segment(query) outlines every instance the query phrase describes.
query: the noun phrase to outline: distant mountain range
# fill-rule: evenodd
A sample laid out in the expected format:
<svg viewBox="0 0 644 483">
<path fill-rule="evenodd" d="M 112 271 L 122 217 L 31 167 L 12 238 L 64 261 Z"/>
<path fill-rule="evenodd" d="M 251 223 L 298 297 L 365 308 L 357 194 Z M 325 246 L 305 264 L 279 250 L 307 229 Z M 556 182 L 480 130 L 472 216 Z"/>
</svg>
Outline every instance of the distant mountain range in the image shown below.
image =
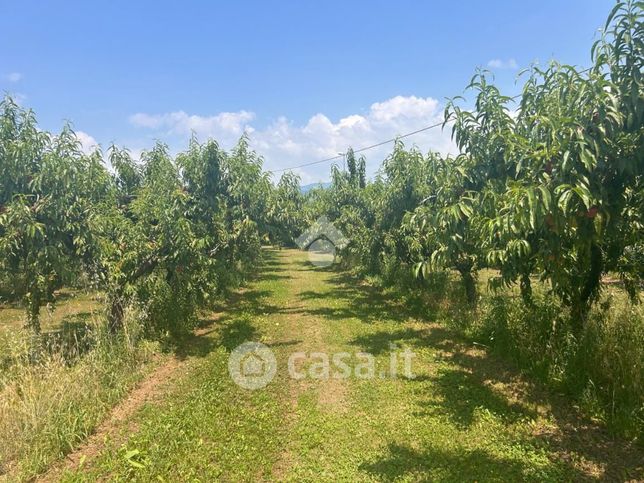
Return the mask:
<svg viewBox="0 0 644 483">
<path fill-rule="evenodd" d="M 327 188 L 331 186 L 330 182 L 320 182 L 316 183 L 313 183 L 302 186 L 301 187 L 301 191 L 304 195 L 310 191 L 315 188 Z"/>
</svg>

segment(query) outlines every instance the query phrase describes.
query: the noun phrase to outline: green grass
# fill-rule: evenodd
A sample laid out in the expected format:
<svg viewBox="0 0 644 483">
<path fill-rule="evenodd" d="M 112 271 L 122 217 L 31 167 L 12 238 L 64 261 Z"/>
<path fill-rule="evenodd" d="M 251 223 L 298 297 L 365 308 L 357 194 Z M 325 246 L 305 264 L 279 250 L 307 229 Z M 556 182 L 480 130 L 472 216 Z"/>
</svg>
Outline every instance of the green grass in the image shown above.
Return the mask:
<svg viewBox="0 0 644 483">
<path fill-rule="evenodd" d="M 57 299 L 56 304 L 50 307 L 45 306 L 41 310 L 41 324 L 43 332 L 58 330 L 87 323 L 92 317 L 100 312 L 102 307 L 100 294 L 93 292 L 87 292 L 68 289 L 62 289 L 56 293 Z M 0 305 L 0 332 L 9 332 L 22 329 L 25 325 L 25 310 L 16 303 Z"/>
<path fill-rule="evenodd" d="M 30 480 L 79 445 L 110 412 L 113 406 L 129 393 L 136 383 L 142 379 L 153 363 L 152 354 L 157 348 L 146 343 L 136 344 L 124 339 L 115 340 L 101 335 L 93 337 L 93 349 L 71 363 L 57 353 L 45 356 L 36 364 L 14 364 L 2 374 L 0 389 L 0 480 L 13 481 Z"/>
<path fill-rule="evenodd" d="M 268 251 L 257 279 L 217 316 L 212 330 L 199 335 L 184 355 L 188 359 L 180 377 L 160 402 L 146 404 L 121 430 L 123 437 L 107 441 L 100 455 L 65 473 L 64 481 L 124 480 L 147 481 L 275 480 L 289 481 L 563 481 L 606 478 L 611 479 L 642 478 L 642 450 L 608 437 L 600 427 L 583 420 L 565 400 L 521 378 L 516 370 L 455 334 L 438 312 L 388 296 L 335 270 L 312 268 L 301 251 Z M 417 355 L 414 365 L 415 379 L 292 380 L 286 374 L 286 360 L 292 351 L 366 351 L 375 355 L 379 370 L 388 366 L 390 342 L 413 350 Z M 279 366 L 276 378 L 264 390 L 246 391 L 236 386 L 227 375 L 228 352 L 245 340 L 262 341 L 275 351 Z"/>
<path fill-rule="evenodd" d="M 285 398 L 286 380 L 281 376 L 265 391 L 243 391 L 228 376 L 228 354 L 234 347 L 247 340 L 258 340 L 271 344 L 270 334 L 280 330 L 275 314 L 280 312 L 288 301 L 288 293 L 279 273 L 271 270 L 271 260 L 262 278 L 240 294 L 217 320 L 217 328 L 191 344 L 198 349 L 192 353 L 187 345 L 180 354 L 189 359 L 182 378 L 164 401 L 162 408 L 146 405 L 138 415 L 136 423 L 140 430 L 122 445 L 106 447 L 104 454 L 89 469 L 66 475 L 64 481 L 92 481 L 99 476 L 109 474 L 110 478 L 146 481 L 158 476 L 177 481 L 225 479 L 245 479 L 269 475 L 278 453 L 284 442 L 280 429 L 285 409 L 280 402 Z M 280 345 L 273 345 L 275 351 L 280 351 Z"/>
<path fill-rule="evenodd" d="M 370 277 L 369 282 L 376 286 L 386 286 L 387 297 L 403 299 L 408 303 L 431 313 L 446 327 L 487 349 L 548 386 L 553 391 L 564 394 L 589 417 L 604 424 L 609 431 L 641 446 L 644 442 L 644 305 L 631 300 L 616 274 L 607 274 L 600 297 L 591 310 L 581 333 L 574 335 L 570 310 L 536 276 L 532 278 L 533 299 L 530 305 L 524 303 L 517 285 L 493 291 L 487 281 L 499 275 L 497 270 L 483 269 L 477 273 L 479 300 L 475 307 L 465 301 L 460 278 L 456 272 L 435 273 L 428 281 L 420 281 L 413 276 L 409 267 L 397 267 L 389 277 Z"/>
<path fill-rule="evenodd" d="M 124 398 L 152 367 L 165 359 L 159 356 L 159 344 L 141 341 L 139 324 L 133 311 L 128 318 L 128 331 L 123 337 L 115 338 L 106 333 L 101 294 L 64 288 L 57 292 L 57 303 L 52 307 L 42 307 L 41 322 L 43 331 L 36 346 L 32 333 L 24 327 L 24 311 L 17 303 L 0 305 L 0 481 L 16 481 L 29 480 L 46 470 L 52 464 L 81 444 L 106 417 L 115 405 Z"/>
</svg>

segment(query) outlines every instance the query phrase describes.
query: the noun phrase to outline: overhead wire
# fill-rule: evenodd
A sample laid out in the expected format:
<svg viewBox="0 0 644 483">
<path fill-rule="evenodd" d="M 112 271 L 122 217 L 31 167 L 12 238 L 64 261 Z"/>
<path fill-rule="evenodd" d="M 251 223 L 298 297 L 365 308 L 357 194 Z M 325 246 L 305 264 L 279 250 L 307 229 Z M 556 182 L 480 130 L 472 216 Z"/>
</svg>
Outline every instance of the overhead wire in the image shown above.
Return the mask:
<svg viewBox="0 0 644 483">
<path fill-rule="evenodd" d="M 401 139 L 426 131 L 444 125 L 444 120 L 439 122 L 396 137 L 354 150 L 354 153 L 358 153 L 366 151 L 395 141 Z M 277 173 L 324 163 L 342 159 L 346 154 L 339 154 L 334 156 L 327 158 L 287 168 L 284 168 L 276 170 L 272 170 L 273 173 Z"/>
<path fill-rule="evenodd" d="M 439 122 L 411 132 L 397 136 L 396 137 L 354 150 L 353 153 L 359 153 L 394 142 L 399 139 L 405 138 L 428 130 L 444 125 L 444 120 Z M 270 172 L 275 173 L 280 173 L 306 167 L 325 163 L 337 160 L 343 159 L 346 154 L 342 153 L 334 156 L 310 162 L 295 166 L 273 170 Z M 588 68 L 577 72 L 582 74 L 592 70 L 592 68 Z M 524 94 L 517 94 L 509 99 L 515 100 Z"/>
</svg>

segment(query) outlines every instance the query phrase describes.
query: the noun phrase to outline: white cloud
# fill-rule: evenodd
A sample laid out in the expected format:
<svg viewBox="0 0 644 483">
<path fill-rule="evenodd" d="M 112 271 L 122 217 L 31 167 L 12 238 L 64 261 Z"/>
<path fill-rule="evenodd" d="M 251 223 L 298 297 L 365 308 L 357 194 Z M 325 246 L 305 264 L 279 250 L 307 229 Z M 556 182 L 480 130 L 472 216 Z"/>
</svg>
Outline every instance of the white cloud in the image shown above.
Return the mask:
<svg viewBox="0 0 644 483">
<path fill-rule="evenodd" d="M 18 82 L 22 79 L 23 75 L 21 73 L 17 72 L 12 72 L 4 76 L 5 79 L 10 82 L 14 83 Z"/>
<path fill-rule="evenodd" d="M 213 116 L 190 115 L 182 111 L 156 115 L 140 113 L 130 116 L 129 120 L 134 126 L 165 131 L 169 134 L 189 135 L 193 132 L 200 138 L 218 137 L 232 135 L 240 136 L 248 128 L 247 123 L 255 118 L 255 114 L 247 111 L 231 112 L 223 112 Z"/>
<path fill-rule="evenodd" d="M 497 59 L 492 59 L 487 63 L 488 67 L 495 69 L 508 69 L 513 70 L 518 68 L 518 64 L 514 58 L 511 58 L 507 60 Z"/>
<path fill-rule="evenodd" d="M 306 124 L 299 126 L 282 117 L 263 129 L 257 130 L 251 135 L 251 145 L 266 158 L 265 169 L 276 170 L 298 165 L 334 156 L 350 147 L 358 149 L 428 126 L 442 120 L 442 113 L 438 100 L 431 98 L 426 98 L 397 96 L 385 101 L 372 104 L 368 112 L 363 115 L 353 114 L 340 119 L 334 122 L 322 113 L 315 114 Z M 443 131 L 436 127 L 403 140 L 407 146 L 416 145 L 424 151 L 433 150 L 444 153 L 456 153 L 457 149 L 451 140 L 449 130 Z M 295 170 L 302 178 L 303 184 L 328 179 L 331 163 L 324 163 Z M 373 175 L 392 148 L 392 143 L 364 152 L 369 174 Z"/>
<path fill-rule="evenodd" d="M 252 147 L 264 157 L 266 170 L 278 170 L 334 156 L 350 147 L 358 149 L 443 121 L 442 109 L 437 99 L 412 96 L 396 96 L 390 99 L 372 104 L 366 113 L 349 115 L 335 121 L 322 113 L 315 114 L 304 123 L 299 125 L 282 116 L 260 129 L 249 124 L 255 119 L 254 114 L 246 111 L 205 116 L 190 115 L 182 111 L 178 112 L 154 115 L 139 113 L 129 117 L 133 125 L 149 129 L 157 138 L 161 136 L 174 147 L 174 141 L 184 144 L 193 130 L 201 141 L 213 136 L 226 149 L 231 148 L 244 131 L 249 133 Z M 446 154 L 459 152 L 450 138 L 450 129 L 443 131 L 438 127 L 404 139 L 406 146 L 416 145 L 424 151 L 433 150 Z M 294 170 L 302 177 L 303 184 L 330 179 L 330 162 Z M 373 175 L 392 148 L 392 143 L 365 152 L 369 174 Z"/>
<path fill-rule="evenodd" d="M 95 138 L 88 134 L 82 131 L 75 131 L 76 137 L 80 141 L 81 145 L 81 150 L 86 154 L 91 154 L 99 145 Z"/>
<path fill-rule="evenodd" d="M 372 104 L 371 109 L 372 116 L 375 121 L 390 121 L 394 119 L 403 117 L 408 118 L 421 117 L 427 114 L 436 112 L 438 105 L 438 100 L 431 98 L 420 98 L 413 96 L 407 97 L 397 96 L 384 102 Z"/>
</svg>

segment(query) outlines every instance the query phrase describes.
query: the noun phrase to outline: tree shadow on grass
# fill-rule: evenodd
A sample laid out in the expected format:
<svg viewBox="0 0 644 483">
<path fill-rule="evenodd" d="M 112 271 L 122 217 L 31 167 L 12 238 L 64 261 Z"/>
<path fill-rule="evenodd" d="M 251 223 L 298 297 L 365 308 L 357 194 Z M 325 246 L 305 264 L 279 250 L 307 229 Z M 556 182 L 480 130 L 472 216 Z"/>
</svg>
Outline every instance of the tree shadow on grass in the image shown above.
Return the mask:
<svg viewBox="0 0 644 483">
<path fill-rule="evenodd" d="M 176 356 L 181 359 L 192 357 L 204 357 L 219 347 L 224 347 L 227 351 L 231 351 L 243 342 L 259 339 L 260 334 L 252 322 L 256 316 L 264 316 L 279 312 L 281 308 L 266 302 L 272 294 L 271 290 L 241 288 L 226 294 L 225 300 L 217 304 L 211 309 L 219 315 L 204 318 L 199 321 L 195 332 L 181 336 L 173 348 Z M 263 250 L 263 256 L 262 261 L 258 263 L 258 270 L 252 278 L 253 281 L 274 281 L 291 278 L 278 272 L 286 271 L 284 265 L 278 259 L 273 250 Z"/>
<path fill-rule="evenodd" d="M 488 411 L 508 422 L 512 422 L 528 417 L 537 417 L 536 412 L 521 404 L 508 402 L 507 398 L 493 390 L 486 382 L 491 375 L 486 371 L 475 370 L 476 362 L 466 365 L 455 362 L 455 364 L 438 368 L 435 375 L 427 376 L 419 376 L 408 380 L 412 383 L 426 383 L 428 392 L 439 396 L 439 400 L 431 399 L 425 403 L 425 411 L 416 413 L 417 417 L 438 412 L 446 415 L 456 426 L 465 429 L 475 422 L 475 415 L 478 410 Z M 375 356 L 389 352 L 392 344 L 398 346 L 402 345 L 416 351 L 428 348 L 449 351 L 457 350 L 457 343 L 446 329 L 436 326 L 425 329 L 404 328 L 391 331 L 380 331 L 354 338 L 350 343 Z M 450 353 L 449 358 L 454 359 L 455 355 Z"/>
<path fill-rule="evenodd" d="M 391 344 L 403 344 L 408 347 L 413 348 L 421 345 L 423 330 L 408 328 L 404 328 L 391 331 L 381 331 L 370 334 L 355 337 L 350 343 L 359 347 L 363 351 L 372 354 L 376 356 L 391 351 Z"/>
<path fill-rule="evenodd" d="M 375 323 L 383 320 L 399 322 L 417 318 L 424 319 L 436 317 L 438 309 L 438 304 L 428 304 L 426 299 L 419 296 L 419 292 L 402 293 L 401 291 L 389 290 L 384 296 L 381 288 L 363 283 L 359 280 L 335 266 L 317 269 L 329 275 L 327 286 L 333 287 L 322 291 L 303 291 L 298 295 L 302 300 L 314 302 L 311 307 L 301 310 L 308 315 L 335 320 L 357 319 L 365 323 Z M 344 301 L 340 306 L 335 302 L 339 300 Z M 310 271 L 312 265 L 306 261 Z"/>
<path fill-rule="evenodd" d="M 287 280 L 291 278 L 291 277 L 287 275 L 283 275 L 276 273 L 267 273 L 262 275 L 262 280 L 274 281 L 283 280 Z"/>
<path fill-rule="evenodd" d="M 550 415 L 557 426 L 550 431 L 537 431 L 528 437 L 526 442 L 540 446 L 546 443 L 550 450 L 552 456 L 565 461 L 570 467 L 579 468 L 575 464 L 581 457 L 603 470 L 602 479 L 618 481 L 633 479 L 644 482 L 644 449 L 613 435 L 604 427 L 591 421 L 572 406 L 569 399 L 550 390 L 542 384 L 525 378 L 520 375 L 518 368 L 479 348 L 473 348 L 469 342 L 453 332 L 445 330 L 440 335 L 436 334 L 432 339 L 432 343 L 443 348 L 447 360 L 454 363 L 456 368 L 466 373 L 478 387 L 484 386 L 489 389 L 498 385 L 506 388 L 505 394 L 493 391 L 507 401 L 509 392 L 513 401 L 509 407 L 517 418 L 526 417 L 531 418 L 536 417 L 538 408 Z M 461 395 L 449 381 L 450 373 L 444 373 L 437 383 L 454 418 L 462 408 Z M 589 478 L 588 473 L 582 473 L 585 479 Z"/>
<path fill-rule="evenodd" d="M 555 394 L 540 384 L 526 380 L 519 375 L 518 369 L 477 347 L 457 333 L 429 322 L 426 330 L 399 329 L 390 332 L 380 331 L 355 338 L 352 342 L 362 350 L 378 354 L 389 350 L 389 342 L 402 343 L 413 350 L 426 349 L 434 350 L 434 356 L 445 364 L 439 364 L 435 373 L 408 380 L 407 384 L 421 384 L 426 397 L 419 401 L 420 409 L 413 415 L 420 418 L 428 415 L 443 414 L 458 428 L 467 429 L 476 423 L 478 412 L 487 412 L 509 424 L 525 420 L 536 420 L 540 413 L 548 413 L 552 418 L 556 426 L 548 432 L 536 430 L 534 434 L 519 436 L 525 445 L 546 448 L 551 459 L 563 461 L 570 472 L 577 474 L 575 480 L 595 479 L 586 463 L 579 464 L 580 459 L 589 462 L 603 473 L 602 478 L 617 481 L 633 479 L 641 482 L 644 477 L 644 451 L 636 445 L 610 435 L 606 429 L 581 416 L 565 397 Z M 501 471 L 496 477 L 505 477 Z"/>
<path fill-rule="evenodd" d="M 205 357 L 219 347 L 223 347 L 228 351 L 232 350 L 243 342 L 257 339 L 257 329 L 252 324 L 248 313 L 238 314 L 234 312 L 215 319 L 204 319 L 200 321 L 198 329 L 194 332 L 179 335 L 173 338 L 169 349 L 173 351 L 176 357 L 181 360 L 192 357 Z"/>
<path fill-rule="evenodd" d="M 233 320 L 227 321 L 222 324 L 219 332 L 220 344 L 230 351 L 242 343 L 248 341 L 255 340 L 258 336 L 258 331 L 247 317 L 238 317 Z"/>
<path fill-rule="evenodd" d="M 333 278 L 338 285 L 325 294 L 303 293 L 304 298 L 340 298 L 346 307 L 338 310 L 319 308 L 311 309 L 314 314 L 332 319 L 355 317 L 367 323 L 377 320 L 391 322 L 390 330 L 381 330 L 358 336 L 350 342 L 361 350 L 377 355 L 389 352 L 391 343 L 403 345 L 415 350 L 430 351 L 441 364 L 437 364 L 435 372 L 409 381 L 408 384 L 422 384 L 421 394 L 426 391 L 426 396 L 420 403 L 421 409 L 414 415 L 420 418 L 429 414 L 444 414 L 457 428 L 466 429 L 476 423 L 478 412 L 487 412 L 510 424 L 523 420 L 536 420 L 540 414 L 546 414 L 554 420 L 555 428 L 550 431 L 537 430 L 533 433 L 517 437 L 525 440 L 520 444 L 546 448 L 550 459 L 563 461 L 568 471 L 576 475 L 574 479 L 595 479 L 594 471 L 598 471 L 605 480 L 644 480 L 644 451 L 634 444 L 613 436 L 603 427 L 581 416 L 565 397 L 556 394 L 542 385 L 523 378 L 519 370 L 510 363 L 490 354 L 455 331 L 430 321 L 437 312 L 434 305 L 423 311 L 422 304 L 401 304 L 378 289 L 361 285 L 351 277 L 341 275 Z M 391 471 L 406 474 L 405 461 L 412 466 L 416 464 L 410 453 L 404 453 L 405 448 L 397 447 Z M 487 461 L 492 469 L 481 468 L 483 480 L 490 477 L 505 479 L 505 462 Z M 489 457 L 485 453 L 475 452 L 464 455 L 443 455 L 457 464 L 462 459 L 469 464 Z M 426 328 L 401 326 L 411 319 L 426 322 Z M 386 467 L 381 463 L 370 467 L 382 475 Z M 448 471 L 446 479 L 454 479 L 457 475 Z M 420 458 L 432 456 L 431 452 L 420 454 Z"/>
<path fill-rule="evenodd" d="M 410 447 L 397 444 L 390 444 L 385 454 L 379 456 L 375 462 L 364 463 L 359 466 L 361 470 L 383 481 L 394 481 L 402 479 L 409 479 L 416 481 L 531 481 L 557 480 L 557 469 L 552 467 L 535 469 L 510 458 L 505 458 L 490 454 L 481 449 L 471 450 L 462 450 L 431 447 L 419 451 Z"/>
<path fill-rule="evenodd" d="M 413 315 L 412 311 L 402 305 L 394 304 L 375 293 L 372 289 L 365 287 L 361 289 L 337 283 L 332 289 L 323 292 L 311 291 L 303 291 L 298 295 L 303 301 L 315 302 L 302 310 L 303 313 L 328 320 L 335 321 L 350 319 L 357 319 L 365 323 L 374 323 L 385 319 L 397 322 L 403 322 Z M 340 306 L 333 302 L 344 299 L 347 303 Z"/>
<path fill-rule="evenodd" d="M 211 338 L 205 335 L 201 335 L 194 333 L 188 333 L 178 337 L 173 345 L 173 350 L 176 357 L 180 360 L 184 360 L 193 357 L 204 357 L 211 353 L 215 348 L 215 341 Z"/>
<path fill-rule="evenodd" d="M 253 315 L 267 315 L 279 312 L 280 308 L 272 304 L 267 303 L 265 300 L 273 294 L 269 290 L 246 289 L 242 289 L 236 292 L 232 292 L 227 296 L 225 301 L 219 303 L 212 307 L 214 312 L 237 313 L 247 313 Z M 207 319 L 199 325 L 203 327 L 203 323 L 211 324 L 216 321 L 211 319 Z"/>
<path fill-rule="evenodd" d="M 440 397 L 439 401 L 428 401 L 424 403 L 426 413 L 420 412 L 416 415 L 422 416 L 436 412 L 446 414 L 453 424 L 462 429 L 466 429 L 476 422 L 476 415 L 478 411 L 487 411 L 507 423 L 512 423 L 527 418 L 537 418 L 537 412 L 517 402 L 509 402 L 507 398 L 496 392 L 482 382 L 477 374 L 458 368 L 441 368 L 436 377 L 430 378 L 431 388 Z"/>
</svg>

